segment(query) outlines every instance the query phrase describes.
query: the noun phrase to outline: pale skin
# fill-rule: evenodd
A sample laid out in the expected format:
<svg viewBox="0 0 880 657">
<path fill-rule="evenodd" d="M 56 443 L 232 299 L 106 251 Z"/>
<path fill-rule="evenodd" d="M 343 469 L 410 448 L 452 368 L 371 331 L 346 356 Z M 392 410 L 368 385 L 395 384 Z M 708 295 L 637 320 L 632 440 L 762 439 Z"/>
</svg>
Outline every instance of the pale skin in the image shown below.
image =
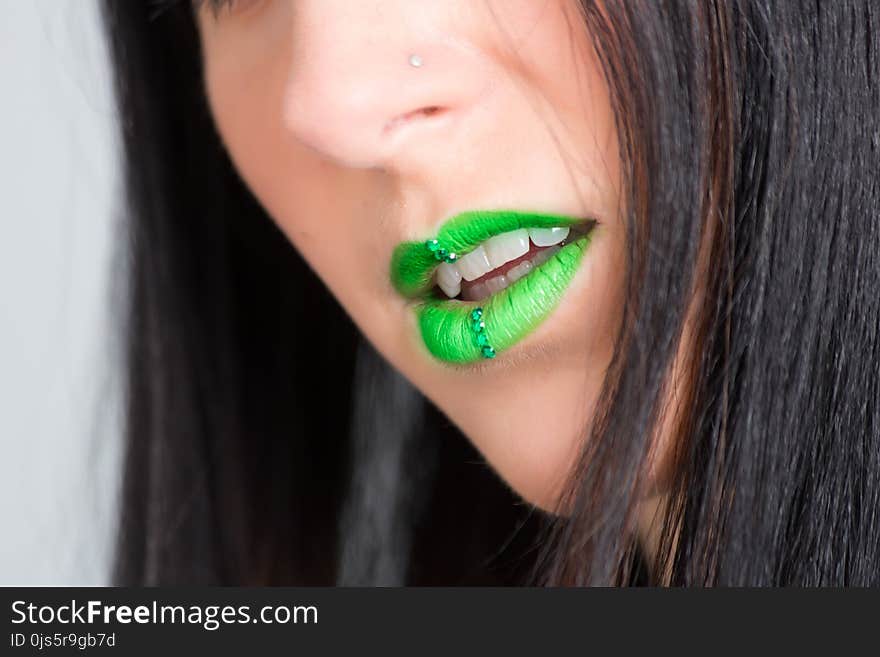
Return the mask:
<svg viewBox="0 0 880 657">
<path fill-rule="evenodd" d="M 220 133 L 244 181 L 374 346 L 461 429 L 495 470 L 523 499 L 551 511 L 583 444 L 610 360 L 621 316 L 624 256 L 620 157 L 608 89 L 575 0 L 242 0 L 216 15 L 204 4 L 199 12 L 209 102 Z M 575 280 L 555 312 L 525 340 L 493 361 L 455 368 L 433 359 L 421 343 L 409 302 L 395 292 L 388 277 L 392 249 L 401 241 L 428 238 L 445 219 L 462 210 L 497 207 L 519 208 L 595 218 L 601 223 Z M 409 64 L 413 53 L 421 57 L 421 67 Z"/>
</svg>

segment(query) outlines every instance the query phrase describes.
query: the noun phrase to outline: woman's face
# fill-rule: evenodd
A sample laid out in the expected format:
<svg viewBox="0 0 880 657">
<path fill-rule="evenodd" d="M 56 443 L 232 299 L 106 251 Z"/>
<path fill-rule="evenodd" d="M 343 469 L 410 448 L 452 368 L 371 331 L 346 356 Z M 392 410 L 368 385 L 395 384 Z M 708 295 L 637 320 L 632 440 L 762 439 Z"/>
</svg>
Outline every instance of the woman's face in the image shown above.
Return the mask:
<svg viewBox="0 0 880 657">
<path fill-rule="evenodd" d="M 575 0 L 237 0 L 203 4 L 199 12 L 209 99 L 220 133 L 245 182 L 375 347 L 467 435 L 501 476 L 525 499 L 549 509 L 574 463 L 609 364 L 621 312 L 624 243 L 617 134 L 606 85 Z"/>
</svg>

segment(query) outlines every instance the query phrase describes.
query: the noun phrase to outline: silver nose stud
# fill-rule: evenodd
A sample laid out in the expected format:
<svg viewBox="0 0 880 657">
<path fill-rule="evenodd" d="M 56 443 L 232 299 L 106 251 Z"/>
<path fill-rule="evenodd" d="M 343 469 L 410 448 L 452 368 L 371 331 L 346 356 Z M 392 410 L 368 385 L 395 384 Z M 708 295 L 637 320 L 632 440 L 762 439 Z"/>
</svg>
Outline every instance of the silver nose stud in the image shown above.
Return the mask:
<svg viewBox="0 0 880 657">
<path fill-rule="evenodd" d="M 410 65 L 415 68 L 419 68 L 423 66 L 423 61 L 422 57 L 416 54 L 410 55 L 408 60 Z"/>
</svg>

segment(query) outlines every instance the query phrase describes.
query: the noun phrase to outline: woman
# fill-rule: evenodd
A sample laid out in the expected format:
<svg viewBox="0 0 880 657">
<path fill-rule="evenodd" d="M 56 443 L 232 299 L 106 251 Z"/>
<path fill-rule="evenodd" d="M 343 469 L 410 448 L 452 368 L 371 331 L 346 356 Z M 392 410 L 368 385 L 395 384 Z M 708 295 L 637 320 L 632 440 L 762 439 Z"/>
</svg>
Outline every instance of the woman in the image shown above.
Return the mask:
<svg viewBox="0 0 880 657">
<path fill-rule="evenodd" d="M 124 3 L 108 0 L 105 7 L 120 96 L 129 207 L 128 438 L 116 579 L 122 583 L 330 584 L 481 583 L 734 585 L 867 585 L 880 583 L 880 65 L 880 12 L 871 0 L 828 3 L 707 0 L 662 2 L 473 0 L 221 0 Z"/>
</svg>

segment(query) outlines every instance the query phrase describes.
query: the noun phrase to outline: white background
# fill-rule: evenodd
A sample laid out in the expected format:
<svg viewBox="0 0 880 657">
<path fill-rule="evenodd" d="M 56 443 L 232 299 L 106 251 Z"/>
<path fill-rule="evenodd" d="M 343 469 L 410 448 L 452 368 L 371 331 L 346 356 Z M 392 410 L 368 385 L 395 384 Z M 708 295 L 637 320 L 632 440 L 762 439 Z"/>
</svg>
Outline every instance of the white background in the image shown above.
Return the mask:
<svg viewBox="0 0 880 657">
<path fill-rule="evenodd" d="M 119 391 L 114 326 L 119 307 L 111 301 L 116 242 L 121 239 L 117 195 L 115 118 L 105 46 L 94 0 L 0 0 L 0 584 L 99 584 L 107 581 L 119 445 Z"/>
</svg>

